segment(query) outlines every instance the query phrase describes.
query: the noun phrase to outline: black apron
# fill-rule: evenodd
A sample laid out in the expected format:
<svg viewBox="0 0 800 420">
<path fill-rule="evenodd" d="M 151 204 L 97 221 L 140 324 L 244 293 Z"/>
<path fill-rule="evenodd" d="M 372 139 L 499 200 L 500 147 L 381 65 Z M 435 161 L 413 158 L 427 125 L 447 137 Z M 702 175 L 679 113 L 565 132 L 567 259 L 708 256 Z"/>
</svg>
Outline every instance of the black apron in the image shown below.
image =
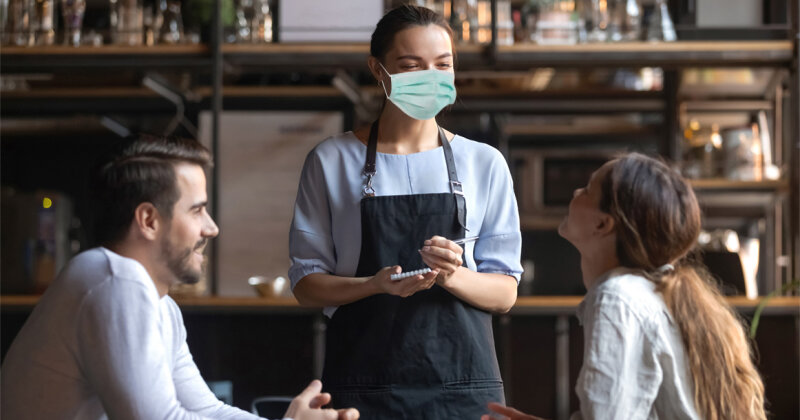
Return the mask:
<svg viewBox="0 0 800 420">
<path fill-rule="evenodd" d="M 494 346 L 491 315 L 460 300 L 438 285 L 405 298 L 386 294 L 376 295 L 339 307 L 327 325 L 326 356 L 322 379 L 326 391 L 332 394 L 335 408 L 357 407 L 363 419 L 456 419 L 479 418 L 490 401 L 504 402 L 503 389 Z M 391 196 L 374 196 L 371 180 L 375 172 L 378 124 L 377 120 L 371 127 L 364 173 L 368 179 L 361 205 L 362 242 L 356 277 L 372 276 L 385 266 L 400 265 L 405 272 L 427 267 L 417 251 L 426 239 L 438 235 L 451 239 L 464 238 L 466 222 L 466 205 L 457 175 L 451 147 L 440 127 L 439 133 L 451 187 L 450 193 Z"/>
</svg>

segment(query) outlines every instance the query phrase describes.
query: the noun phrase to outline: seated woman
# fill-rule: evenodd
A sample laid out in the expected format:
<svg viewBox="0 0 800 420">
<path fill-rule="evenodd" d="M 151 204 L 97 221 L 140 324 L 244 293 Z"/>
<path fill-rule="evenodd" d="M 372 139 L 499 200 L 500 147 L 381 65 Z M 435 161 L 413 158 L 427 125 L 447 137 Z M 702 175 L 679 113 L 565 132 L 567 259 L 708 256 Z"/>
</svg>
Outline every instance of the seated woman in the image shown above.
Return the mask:
<svg viewBox="0 0 800 420">
<path fill-rule="evenodd" d="M 587 186 L 575 191 L 567 216 L 559 227 L 559 233 L 580 251 L 583 280 L 588 292 L 578 309 L 578 316 L 584 328 L 584 359 L 576 387 L 581 412 L 572 415 L 577 419 L 765 419 L 763 383 L 751 360 L 751 350 L 741 321 L 721 296 L 705 271 L 689 264 L 685 257 L 696 242 L 701 226 L 700 210 L 692 189 L 682 177 L 659 161 L 634 152 L 609 162 L 593 174 Z M 492 402 L 488 408 L 501 416 L 483 416 L 483 420 L 501 418 L 516 420 L 537 418 Z"/>
</svg>

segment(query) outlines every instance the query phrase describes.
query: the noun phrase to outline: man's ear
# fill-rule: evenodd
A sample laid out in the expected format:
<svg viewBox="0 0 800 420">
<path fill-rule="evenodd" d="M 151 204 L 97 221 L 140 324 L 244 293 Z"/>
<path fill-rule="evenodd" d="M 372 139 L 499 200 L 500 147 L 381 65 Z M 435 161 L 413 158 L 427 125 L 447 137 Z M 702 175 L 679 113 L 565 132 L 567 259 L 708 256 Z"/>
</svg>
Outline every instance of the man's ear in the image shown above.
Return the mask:
<svg viewBox="0 0 800 420">
<path fill-rule="evenodd" d="M 599 217 L 595 226 L 595 232 L 597 236 L 604 237 L 615 232 L 615 222 L 614 218 L 610 215 L 606 213 L 602 213 Z"/>
<path fill-rule="evenodd" d="M 134 212 L 134 220 L 133 220 L 135 227 L 143 237 L 149 240 L 155 240 L 158 236 L 158 231 L 162 226 L 162 222 L 160 214 L 155 206 L 151 203 L 147 202 L 143 202 L 137 206 Z"/>
</svg>

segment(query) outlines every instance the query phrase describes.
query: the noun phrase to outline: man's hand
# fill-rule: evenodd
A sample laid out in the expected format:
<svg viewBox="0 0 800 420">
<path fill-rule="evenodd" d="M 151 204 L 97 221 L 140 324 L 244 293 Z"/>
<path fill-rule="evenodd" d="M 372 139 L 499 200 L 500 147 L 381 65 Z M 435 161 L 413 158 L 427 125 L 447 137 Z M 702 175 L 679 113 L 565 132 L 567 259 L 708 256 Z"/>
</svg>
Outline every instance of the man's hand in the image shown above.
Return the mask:
<svg viewBox="0 0 800 420">
<path fill-rule="evenodd" d="M 322 383 L 318 380 L 313 380 L 308 387 L 293 399 L 287 411 L 283 416 L 298 420 L 355 420 L 359 418 L 359 413 L 355 408 L 341 409 L 337 410 L 320 408 L 331 401 L 331 395 L 328 393 L 321 393 Z"/>
<path fill-rule="evenodd" d="M 483 415 L 480 420 L 542 420 L 544 419 L 523 413 L 511 407 L 507 407 L 496 403 L 489 403 L 488 408 L 493 413 Z"/>
</svg>

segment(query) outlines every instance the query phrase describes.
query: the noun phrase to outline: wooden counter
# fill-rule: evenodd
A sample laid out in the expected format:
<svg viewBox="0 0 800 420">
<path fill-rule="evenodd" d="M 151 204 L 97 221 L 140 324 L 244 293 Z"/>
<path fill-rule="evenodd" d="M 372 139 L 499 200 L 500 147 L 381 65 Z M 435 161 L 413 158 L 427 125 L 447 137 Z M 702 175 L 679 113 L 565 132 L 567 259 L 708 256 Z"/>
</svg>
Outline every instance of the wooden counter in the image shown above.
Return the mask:
<svg viewBox="0 0 800 420">
<path fill-rule="evenodd" d="M 300 306 L 294 298 L 227 297 L 207 296 L 199 297 L 175 297 L 176 301 L 185 312 L 243 312 L 266 313 L 313 313 L 318 312 L 319 308 Z M 511 315 L 568 315 L 574 313 L 583 296 L 520 296 L 510 312 Z M 800 297 L 790 296 L 779 296 L 769 300 L 764 310 L 764 314 L 777 315 L 800 315 Z M 0 299 L 0 308 L 4 311 L 29 311 L 38 301 L 40 296 L 32 295 L 2 295 Z M 727 302 L 742 313 L 753 313 L 760 301 L 748 299 L 742 296 L 726 297 Z"/>
</svg>

